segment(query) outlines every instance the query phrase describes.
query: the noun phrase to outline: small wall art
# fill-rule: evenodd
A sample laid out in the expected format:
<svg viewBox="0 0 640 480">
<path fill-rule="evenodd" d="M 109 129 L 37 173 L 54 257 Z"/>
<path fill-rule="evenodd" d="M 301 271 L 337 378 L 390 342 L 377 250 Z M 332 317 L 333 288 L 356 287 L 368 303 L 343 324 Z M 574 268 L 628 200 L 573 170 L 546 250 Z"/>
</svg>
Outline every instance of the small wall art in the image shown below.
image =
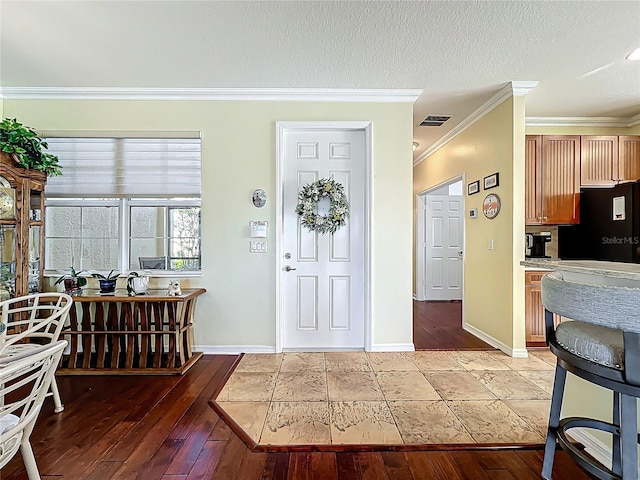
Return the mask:
<svg viewBox="0 0 640 480">
<path fill-rule="evenodd" d="M 485 177 L 484 178 L 483 184 L 484 190 L 490 189 L 499 186 L 499 173 L 497 172 L 495 173 Z"/>
<path fill-rule="evenodd" d="M 468 195 L 472 195 L 478 193 L 479 191 L 479 180 L 477 180 L 473 182 L 468 184 L 468 186 L 467 191 L 468 189 Z"/>
</svg>

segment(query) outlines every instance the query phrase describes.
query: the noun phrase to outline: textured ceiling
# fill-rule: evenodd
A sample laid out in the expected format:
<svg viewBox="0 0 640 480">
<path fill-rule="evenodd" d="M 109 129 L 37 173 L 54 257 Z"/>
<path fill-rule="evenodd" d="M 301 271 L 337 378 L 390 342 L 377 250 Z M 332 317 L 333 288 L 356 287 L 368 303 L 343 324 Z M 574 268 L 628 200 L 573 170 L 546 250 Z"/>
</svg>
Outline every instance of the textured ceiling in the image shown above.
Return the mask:
<svg viewBox="0 0 640 480">
<path fill-rule="evenodd" d="M 640 62 L 625 62 L 624 57 L 640 45 L 640 1 L 520 1 L 322 2 L 116 1 L 58 1 L 0 0 L 0 87 L 97 87 L 419 89 L 424 91 L 413 106 L 416 126 L 428 114 L 450 114 L 454 117 L 441 128 L 415 127 L 414 139 L 420 143 L 416 157 L 494 95 L 510 80 L 539 81 L 527 98 L 527 117 L 632 117 L 640 113 Z"/>
</svg>

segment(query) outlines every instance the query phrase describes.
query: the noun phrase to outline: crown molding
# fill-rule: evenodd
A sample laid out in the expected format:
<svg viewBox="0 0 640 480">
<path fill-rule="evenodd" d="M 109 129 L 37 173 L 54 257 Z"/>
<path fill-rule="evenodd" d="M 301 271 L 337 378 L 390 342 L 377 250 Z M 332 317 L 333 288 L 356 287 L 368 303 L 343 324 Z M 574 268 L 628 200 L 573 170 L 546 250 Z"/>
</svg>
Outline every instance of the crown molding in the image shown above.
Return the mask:
<svg viewBox="0 0 640 480">
<path fill-rule="evenodd" d="M 163 100 L 186 101 L 285 101 L 326 102 L 371 102 L 414 103 L 423 90 L 418 89 L 316 89 L 258 88 L 254 89 L 234 88 L 122 88 L 100 87 L 2 87 L 0 91 L 0 98 L 10 100 Z"/>
<path fill-rule="evenodd" d="M 632 127 L 637 125 L 640 124 L 640 114 L 637 114 L 629 119 L 629 122 L 628 127 Z"/>
<path fill-rule="evenodd" d="M 533 88 L 538 85 L 538 81 L 514 81 L 508 83 L 504 86 L 493 96 L 473 112 L 455 127 L 440 139 L 429 147 L 419 156 L 413 162 L 414 167 L 441 148 L 457 136 L 510 97 L 517 96 L 524 96 Z"/>
<path fill-rule="evenodd" d="M 629 127 L 634 125 L 640 123 L 640 114 L 630 118 L 620 117 L 527 117 L 525 122 L 526 126 L 566 127 L 576 126 L 589 127 Z"/>
</svg>

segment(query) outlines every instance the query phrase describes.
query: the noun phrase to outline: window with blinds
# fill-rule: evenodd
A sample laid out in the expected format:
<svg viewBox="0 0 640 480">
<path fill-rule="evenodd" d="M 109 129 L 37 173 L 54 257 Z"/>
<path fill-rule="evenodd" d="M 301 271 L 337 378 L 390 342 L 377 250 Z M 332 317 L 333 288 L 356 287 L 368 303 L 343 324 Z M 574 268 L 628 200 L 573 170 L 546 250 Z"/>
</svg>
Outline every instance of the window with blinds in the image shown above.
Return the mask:
<svg viewBox="0 0 640 480">
<path fill-rule="evenodd" d="M 45 194 L 50 197 L 119 198 L 163 197 L 199 197 L 201 192 L 201 142 L 199 138 L 47 138 L 48 152 L 57 156 L 62 167 L 62 176 L 48 178 Z"/>
<path fill-rule="evenodd" d="M 145 259 L 163 259 L 154 263 L 153 274 L 162 276 L 162 272 L 197 272 L 201 270 L 201 221 L 200 206 L 201 184 L 201 140 L 195 136 L 165 138 L 155 137 L 128 138 L 118 137 L 60 137 L 48 137 L 48 152 L 58 156 L 62 169 L 62 176 L 49 178 L 45 191 L 47 206 L 45 221 L 45 268 L 50 271 L 68 270 L 71 265 L 77 270 L 96 272 L 143 270 L 149 269 Z"/>
</svg>

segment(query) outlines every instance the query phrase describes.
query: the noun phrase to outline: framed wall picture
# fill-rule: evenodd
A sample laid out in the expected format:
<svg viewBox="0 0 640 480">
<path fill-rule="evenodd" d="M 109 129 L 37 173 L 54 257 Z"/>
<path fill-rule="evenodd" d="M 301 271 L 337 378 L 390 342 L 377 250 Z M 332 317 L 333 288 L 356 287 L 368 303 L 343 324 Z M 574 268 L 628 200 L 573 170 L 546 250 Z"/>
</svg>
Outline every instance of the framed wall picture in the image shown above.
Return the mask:
<svg viewBox="0 0 640 480">
<path fill-rule="evenodd" d="M 468 184 L 468 195 L 472 195 L 478 193 L 479 191 L 479 180 L 477 180 L 473 182 Z"/>
<path fill-rule="evenodd" d="M 494 173 L 494 174 L 484 177 L 483 184 L 484 190 L 490 189 L 499 186 L 499 174 L 498 172 Z"/>
</svg>

